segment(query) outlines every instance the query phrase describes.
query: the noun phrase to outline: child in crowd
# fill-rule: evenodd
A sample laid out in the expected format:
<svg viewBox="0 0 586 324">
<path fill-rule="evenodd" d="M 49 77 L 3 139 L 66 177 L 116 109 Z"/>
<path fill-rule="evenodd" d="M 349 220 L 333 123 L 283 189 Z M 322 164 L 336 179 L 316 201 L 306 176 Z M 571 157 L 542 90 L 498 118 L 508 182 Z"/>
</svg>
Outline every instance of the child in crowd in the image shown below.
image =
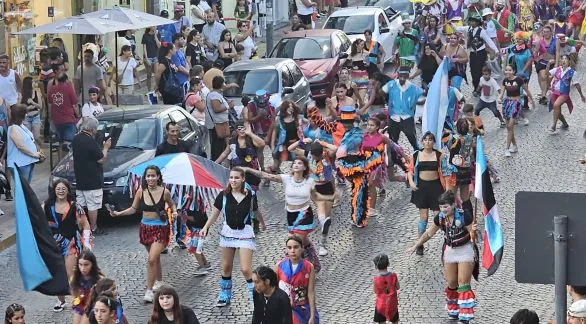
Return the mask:
<svg viewBox="0 0 586 324">
<path fill-rule="evenodd" d="M 98 102 L 98 98 L 100 90 L 96 87 L 93 87 L 88 90 L 89 101 L 83 105 L 82 110 L 82 117 L 94 117 L 96 118 L 104 112 L 103 106 Z"/>
<path fill-rule="evenodd" d="M 479 82 L 479 88 L 475 89 L 480 93 L 480 97 L 477 105 L 474 111 L 475 116 L 479 116 L 481 111 L 485 108 L 487 108 L 491 110 L 495 117 L 499 119 L 501 128 L 505 127 L 505 122 L 500 112 L 497 107 L 497 100 L 499 95 L 501 91 L 501 87 L 495 79 L 491 76 L 492 71 L 490 67 L 486 66 L 482 69 L 483 76 Z"/>
<path fill-rule="evenodd" d="M 95 313 L 94 306 L 96 302 L 100 296 L 107 296 L 115 301 L 115 310 L 116 323 L 123 324 L 127 324 L 129 323 L 124 313 L 122 302 L 118 294 L 117 287 L 113 279 L 106 278 L 102 278 L 91 288 L 89 301 L 85 310 L 85 316 L 82 322 L 83 324 L 87 323 L 94 324 L 98 323 Z"/>
<path fill-rule="evenodd" d="M 91 297 L 91 289 L 103 276 L 101 270 L 99 269 L 95 255 L 89 250 L 85 250 L 78 256 L 77 265 L 74 273 L 70 280 L 71 295 L 73 296 L 72 304 L 73 316 L 73 324 L 80 324 L 85 314 L 85 310 Z"/>
<path fill-rule="evenodd" d="M 389 321 L 394 324 L 399 322 L 398 301 L 397 292 L 400 288 L 397 275 L 398 274 L 388 271 L 389 263 L 388 255 L 381 253 L 375 257 L 373 261 L 378 272 L 374 278 L 374 292 L 376 295 L 374 322 L 379 323 L 386 323 Z"/>
<path fill-rule="evenodd" d="M 4 323 L 7 324 L 21 324 L 25 323 L 24 318 L 25 314 L 25 310 L 23 306 L 15 303 L 7 307 L 5 314 L 5 319 Z"/>
<path fill-rule="evenodd" d="M 465 104 L 462 110 L 463 117 L 468 119 L 472 128 L 472 134 L 484 136 L 485 132 L 483 122 L 480 116 L 474 115 L 473 110 L 474 112 L 474 107 L 470 104 Z M 493 183 L 499 183 L 500 179 L 498 175 L 498 172 L 490 160 L 487 160 L 487 165 L 491 179 Z M 474 170 L 471 170 L 472 174 L 474 174 Z M 486 150 L 485 152 L 486 156 L 488 157 Z"/>
</svg>

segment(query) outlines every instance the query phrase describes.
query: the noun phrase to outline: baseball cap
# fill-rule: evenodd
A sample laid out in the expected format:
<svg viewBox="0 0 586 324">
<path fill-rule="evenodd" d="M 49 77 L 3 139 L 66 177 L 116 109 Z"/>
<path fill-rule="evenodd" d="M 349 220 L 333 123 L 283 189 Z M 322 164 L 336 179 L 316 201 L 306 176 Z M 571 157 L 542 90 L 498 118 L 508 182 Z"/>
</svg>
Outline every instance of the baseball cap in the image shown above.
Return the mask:
<svg viewBox="0 0 586 324">
<path fill-rule="evenodd" d="M 169 12 L 167 10 L 163 10 L 160 12 L 160 16 L 163 17 L 169 17 Z"/>
<path fill-rule="evenodd" d="M 355 107 L 351 106 L 344 106 L 340 108 L 340 114 L 339 119 L 342 121 L 354 121 L 356 117 L 356 111 Z"/>
</svg>

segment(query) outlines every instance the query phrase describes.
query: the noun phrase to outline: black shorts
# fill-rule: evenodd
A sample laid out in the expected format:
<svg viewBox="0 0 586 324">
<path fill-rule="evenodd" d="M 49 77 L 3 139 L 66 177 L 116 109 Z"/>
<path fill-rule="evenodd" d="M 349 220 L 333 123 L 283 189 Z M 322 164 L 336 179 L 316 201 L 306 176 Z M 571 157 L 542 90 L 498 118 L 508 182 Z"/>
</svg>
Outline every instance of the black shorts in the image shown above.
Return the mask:
<svg viewBox="0 0 586 324">
<path fill-rule="evenodd" d="M 411 201 L 418 209 L 429 209 L 433 211 L 439 211 L 439 207 L 438 200 L 439 196 L 445 191 L 439 179 L 431 181 L 426 181 L 419 179 L 417 185 L 418 189 L 412 192 Z"/>
<path fill-rule="evenodd" d="M 549 61 L 545 60 L 542 60 L 534 62 L 536 71 L 538 73 L 542 70 L 546 69 L 548 71 L 554 67 L 554 64 L 550 64 Z"/>
<path fill-rule="evenodd" d="M 454 173 L 456 177 L 456 185 L 458 186 L 471 184 L 472 178 L 472 173 L 471 168 L 458 168 L 457 167 L 458 171 Z"/>
<path fill-rule="evenodd" d="M 386 317 L 382 314 L 381 314 L 376 311 L 375 310 L 374 318 L 374 322 L 379 323 L 386 323 L 387 321 Z M 391 323 L 395 323 L 399 321 L 399 312 L 397 311 L 395 315 L 390 321 Z"/>
<path fill-rule="evenodd" d="M 316 192 L 322 195 L 324 195 L 329 196 L 334 194 L 334 187 L 331 181 L 328 182 L 320 184 L 316 184 L 315 187 Z"/>
</svg>

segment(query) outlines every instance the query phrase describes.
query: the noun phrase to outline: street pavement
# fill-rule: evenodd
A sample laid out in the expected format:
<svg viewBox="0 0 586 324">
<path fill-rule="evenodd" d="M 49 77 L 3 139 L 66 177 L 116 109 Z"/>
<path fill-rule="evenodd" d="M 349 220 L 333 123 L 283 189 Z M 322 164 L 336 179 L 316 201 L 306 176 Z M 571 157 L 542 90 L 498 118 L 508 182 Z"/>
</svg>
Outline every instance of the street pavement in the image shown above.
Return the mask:
<svg viewBox="0 0 586 324">
<path fill-rule="evenodd" d="M 322 271 L 317 282 L 317 306 L 322 323 L 372 323 L 374 308 L 374 296 L 372 292 L 372 278 L 375 273 L 372 257 L 381 252 L 388 254 L 390 259 L 390 270 L 397 273 L 401 287 L 399 294 L 399 308 L 402 323 L 453 323 L 445 316 L 443 291 L 445 284 L 441 269 L 440 252 L 442 237 L 439 233 L 427 243 L 425 256 L 408 255 L 404 252 L 415 241 L 418 211 L 409 201 L 410 193 L 403 184 L 387 183 L 387 196 L 378 200 L 380 216 L 370 219 L 367 228 L 358 229 L 350 225 L 348 190 L 342 186 L 343 198 L 340 207 L 336 208 L 330 233 L 329 248 L 330 254 L 322 259 Z M 582 136 L 586 122 L 585 106 L 573 90 L 572 97 L 578 108 L 569 117 L 570 129 L 550 136 L 546 129 L 550 124 L 551 115 L 544 106 L 539 106 L 529 114 L 530 125 L 515 127 L 519 150 L 512 158 L 504 157 L 505 129 L 499 128 L 498 122 L 487 109 L 482 114 L 487 133 L 484 138 L 489 157 L 500 173 L 501 183 L 494 185 L 505 237 L 504 255 L 499 271 L 487 279 L 485 271 L 481 272 L 480 281 L 471 283 L 478 299 L 476 323 L 506 323 L 515 311 L 521 308 L 535 309 L 544 323 L 553 318 L 554 294 L 552 285 L 517 284 L 515 280 L 514 261 L 515 220 L 514 198 L 517 191 L 585 192 L 586 169 L 575 161 L 586 153 L 586 141 Z M 218 239 L 219 223 L 211 229 L 203 251 L 212 263 L 212 272 L 206 277 L 194 277 L 196 265 L 195 259 L 184 251 L 175 251 L 162 257 L 164 281 L 177 288 L 182 304 L 193 308 L 202 323 L 250 323 L 252 310 L 236 257 L 233 276 L 234 296 L 232 305 L 221 309 L 214 306 L 217 299 L 220 262 Z M 130 323 L 145 323 L 149 318 L 152 307 L 141 302 L 145 288 L 146 266 L 146 252 L 138 242 L 138 220 L 128 219 L 118 220 L 107 228 L 108 235 L 97 237 L 95 251 L 100 266 L 106 276 L 115 279 Z M 56 298 L 43 296 L 35 292 L 24 293 L 18 272 L 15 246 L 0 253 L 0 308 L 15 302 L 25 305 L 27 323 L 70 323 L 72 314 L 69 306 L 62 314 L 51 312 Z M 268 230 L 258 235 L 253 267 L 260 265 L 274 266 L 284 255 L 284 241 L 287 236 L 283 192 L 281 184 L 271 184 L 270 188 L 260 189 L 260 205 L 267 220 Z M 464 84 L 463 91 L 468 102 L 475 102 L 469 85 Z M 585 71 L 586 56 L 581 55 L 578 71 Z M 530 84 L 533 93 L 539 93 L 534 74 Z M 576 73 L 577 81 L 583 84 L 586 79 L 583 73 Z M 552 266 L 552 261 L 543 259 L 543 266 Z M 270 153 L 265 150 L 266 162 L 271 163 Z M 406 149 L 410 147 L 402 136 L 401 143 Z"/>
</svg>

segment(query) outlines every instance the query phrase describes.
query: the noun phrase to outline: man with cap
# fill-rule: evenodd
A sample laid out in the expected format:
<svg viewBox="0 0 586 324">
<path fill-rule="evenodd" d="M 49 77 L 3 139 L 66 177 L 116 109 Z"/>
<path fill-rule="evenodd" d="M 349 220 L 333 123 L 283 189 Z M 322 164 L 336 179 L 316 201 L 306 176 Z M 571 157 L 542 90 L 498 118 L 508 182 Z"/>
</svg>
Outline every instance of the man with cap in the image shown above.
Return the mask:
<svg viewBox="0 0 586 324">
<path fill-rule="evenodd" d="M 579 300 L 577 301 L 576 301 L 569 307 L 567 315 L 567 323 L 570 324 L 582 324 L 586 323 L 586 300 Z"/>
<path fill-rule="evenodd" d="M 407 67 L 412 68 L 415 64 L 415 56 L 417 52 L 417 46 L 419 42 L 419 33 L 416 29 L 412 28 L 412 20 L 408 16 L 404 16 L 402 21 L 403 29 L 397 36 L 395 39 L 394 44 L 397 49 L 396 52 L 400 59 L 400 67 Z M 406 59 L 412 57 L 413 59 Z"/>
<path fill-rule="evenodd" d="M 500 48 L 504 48 L 510 45 L 512 41 L 511 35 L 515 30 L 515 26 L 516 18 L 514 14 L 506 6 L 506 0 L 497 0 L 495 9 L 496 8 L 497 12 L 496 19 L 500 25 L 506 28 L 497 31 L 497 38 L 498 44 Z"/>
<path fill-rule="evenodd" d="M 177 30 L 176 25 L 172 23 L 170 24 L 157 26 L 158 33 L 157 36 L 158 36 L 160 41 L 163 42 L 172 43 L 172 39 L 173 35 L 180 32 L 180 30 Z M 161 17 L 164 18 L 169 19 L 169 12 L 166 10 L 162 10 L 160 14 Z"/>
<path fill-rule="evenodd" d="M 247 105 L 242 112 L 243 119 L 249 123 L 254 134 L 264 139 L 267 146 L 270 138 L 270 133 L 273 129 L 273 125 L 276 115 L 275 107 L 269 101 L 270 97 L 266 90 L 262 89 L 257 91 L 252 101 Z M 259 148 L 257 151 L 257 155 L 261 158 L 263 155 L 263 148 Z M 261 170 L 264 170 L 264 159 L 260 158 L 259 162 Z"/>
<path fill-rule="evenodd" d="M 493 19 L 493 11 L 489 8 L 484 8 L 482 11 L 482 18 L 487 35 L 494 41 L 498 48 L 497 39 L 497 30 L 501 27 L 496 25 L 499 23 L 497 22 Z"/>
<path fill-rule="evenodd" d="M 423 89 L 408 81 L 410 71 L 410 67 L 401 67 L 398 74 L 398 78 L 390 81 L 382 87 L 383 91 L 388 94 L 388 102 L 389 124 L 388 132 L 390 137 L 394 142 L 397 142 L 402 131 L 408 139 L 414 150 L 418 150 L 419 148 L 416 136 L 414 116 L 418 98 L 423 94 Z"/>
<path fill-rule="evenodd" d="M 493 53 L 499 53 L 499 51 L 495 44 L 481 25 L 483 19 L 478 15 L 472 15 L 468 17 L 470 26 L 462 26 L 462 27 L 451 25 L 456 31 L 468 34 L 467 35 L 467 45 L 469 52 L 469 62 L 473 86 L 475 90 L 474 95 L 478 97 L 479 95 L 478 87 L 480 79 L 482 76 L 482 69 L 486 64 L 488 57 L 486 47 L 488 46 Z"/>
</svg>

